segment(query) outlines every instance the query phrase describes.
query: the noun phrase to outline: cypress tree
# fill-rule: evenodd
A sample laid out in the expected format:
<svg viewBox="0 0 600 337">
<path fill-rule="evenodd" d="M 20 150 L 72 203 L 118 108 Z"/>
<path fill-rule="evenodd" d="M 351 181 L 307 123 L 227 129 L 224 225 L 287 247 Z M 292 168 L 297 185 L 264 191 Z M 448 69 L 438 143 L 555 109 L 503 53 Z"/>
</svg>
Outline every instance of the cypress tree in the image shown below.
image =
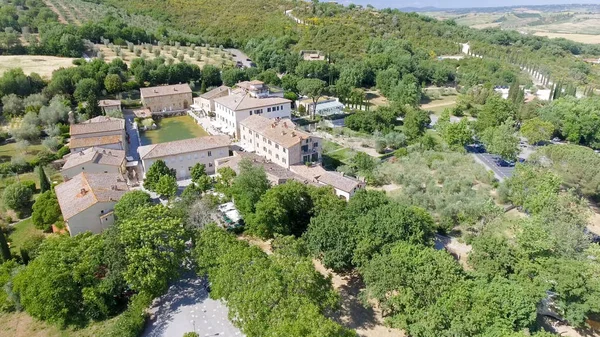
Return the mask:
<svg viewBox="0 0 600 337">
<path fill-rule="evenodd" d="M 39 165 L 38 168 L 39 177 L 40 183 L 40 187 L 41 193 L 43 193 L 50 190 L 51 189 L 51 185 L 43 169 L 42 165 Z"/>
<path fill-rule="evenodd" d="M 3 260 L 6 261 L 10 260 L 11 259 L 11 255 L 10 251 L 4 232 L 0 230 L 0 248 Z"/>
<path fill-rule="evenodd" d="M 28 251 L 22 248 L 20 249 L 20 253 L 23 264 L 27 265 L 28 264 L 30 260 L 30 255 L 29 257 Z"/>
<path fill-rule="evenodd" d="M 206 83 L 205 81 L 202 81 L 200 91 L 201 94 L 203 94 L 207 92 Z"/>
</svg>

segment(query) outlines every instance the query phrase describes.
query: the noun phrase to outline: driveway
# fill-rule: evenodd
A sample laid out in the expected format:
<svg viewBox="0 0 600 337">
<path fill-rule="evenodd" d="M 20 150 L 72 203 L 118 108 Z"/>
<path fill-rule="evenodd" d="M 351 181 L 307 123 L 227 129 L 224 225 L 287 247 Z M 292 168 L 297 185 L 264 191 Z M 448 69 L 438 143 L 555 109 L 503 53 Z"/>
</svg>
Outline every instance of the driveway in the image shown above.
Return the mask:
<svg viewBox="0 0 600 337">
<path fill-rule="evenodd" d="M 182 279 L 170 287 L 167 293 L 155 301 L 151 310 L 151 318 L 147 324 L 142 337 L 181 337 L 184 333 L 195 331 L 202 337 L 215 336 L 244 336 L 241 331 L 228 320 L 228 308 L 221 302 L 208 298 L 207 283 L 204 278 L 196 277 Z"/>
<path fill-rule="evenodd" d="M 494 156 L 488 153 L 473 153 L 473 155 L 477 161 L 478 161 L 488 168 L 490 170 L 492 170 L 496 178 L 501 182 L 505 179 L 511 177 L 514 171 L 515 167 L 505 166 L 507 167 L 501 166 L 495 161 Z"/>
</svg>

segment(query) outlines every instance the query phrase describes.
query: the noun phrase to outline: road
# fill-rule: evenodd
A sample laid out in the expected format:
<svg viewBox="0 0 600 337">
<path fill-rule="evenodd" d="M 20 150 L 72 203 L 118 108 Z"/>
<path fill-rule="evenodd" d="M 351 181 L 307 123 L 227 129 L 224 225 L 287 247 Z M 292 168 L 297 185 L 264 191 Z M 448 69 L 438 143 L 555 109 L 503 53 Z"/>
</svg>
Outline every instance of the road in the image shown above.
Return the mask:
<svg viewBox="0 0 600 337">
<path fill-rule="evenodd" d="M 234 55 L 233 58 L 235 62 L 242 62 L 243 66 L 248 68 L 251 67 L 250 63 L 252 62 L 246 60 L 250 59 L 245 53 L 238 49 L 234 49 L 228 48 L 230 49 L 224 49 Z"/>
<path fill-rule="evenodd" d="M 209 298 L 205 279 L 197 277 L 191 277 L 181 280 L 169 288 L 168 293 L 156 300 L 151 310 L 151 317 L 142 336 L 147 337 L 160 337 L 181 336 L 185 333 L 195 331 L 200 336 L 222 336 L 226 337 L 239 336 L 245 335 L 228 320 L 228 307 L 221 302 Z"/>
<path fill-rule="evenodd" d="M 514 167 L 506 166 L 506 167 L 498 165 L 495 161 L 494 156 L 488 153 L 473 153 L 473 155 L 477 161 L 481 162 L 484 165 L 489 169 L 492 170 L 497 179 L 501 182 L 505 179 L 512 176 L 514 171 Z"/>
</svg>

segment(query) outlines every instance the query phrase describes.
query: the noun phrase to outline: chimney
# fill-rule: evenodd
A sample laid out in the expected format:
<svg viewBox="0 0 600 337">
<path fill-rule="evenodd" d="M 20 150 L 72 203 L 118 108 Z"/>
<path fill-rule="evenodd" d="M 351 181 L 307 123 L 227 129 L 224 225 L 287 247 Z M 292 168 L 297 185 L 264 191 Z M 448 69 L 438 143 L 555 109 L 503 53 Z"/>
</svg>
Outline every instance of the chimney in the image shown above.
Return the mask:
<svg viewBox="0 0 600 337">
<path fill-rule="evenodd" d="M 286 129 L 287 127 L 288 129 L 287 122 L 284 122 L 283 125 Z"/>
<path fill-rule="evenodd" d="M 117 185 L 111 185 L 111 190 L 115 190 L 114 191 L 118 190 L 118 189 Z"/>
<path fill-rule="evenodd" d="M 297 136 L 296 135 L 295 131 L 294 133 L 293 131 L 291 135 L 293 136 L 291 137 L 293 137 Z"/>
<path fill-rule="evenodd" d="M 158 93 L 157 89 L 154 89 L 154 93 Z"/>
<path fill-rule="evenodd" d="M 80 193 L 81 195 L 85 195 L 87 191 L 86 190 L 85 188 L 81 188 Z"/>
</svg>

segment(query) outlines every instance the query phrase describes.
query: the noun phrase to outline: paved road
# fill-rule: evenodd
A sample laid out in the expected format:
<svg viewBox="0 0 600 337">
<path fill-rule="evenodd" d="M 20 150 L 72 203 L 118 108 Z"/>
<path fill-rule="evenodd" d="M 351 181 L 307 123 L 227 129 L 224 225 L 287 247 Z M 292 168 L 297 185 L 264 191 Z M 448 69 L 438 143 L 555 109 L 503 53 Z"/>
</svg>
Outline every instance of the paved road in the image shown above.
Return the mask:
<svg viewBox="0 0 600 337">
<path fill-rule="evenodd" d="M 251 59 L 245 53 L 238 49 L 233 49 L 229 48 L 231 49 L 224 49 L 227 51 L 231 53 L 236 56 L 233 56 L 234 62 L 241 61 L 245 68 L 246 67 L 251 67 L 250 62 L 251 61 L 247 61 L 247 59 Z"/>
<path fill-rule="evenodd" d="M 157 300 L 151 310 L 152 315 L 151 319 L 147 325 L 142 337 L 181 337 L 184 333 L 195 331 L 202 337 L 215 336 L 223 337 L 238 336 L 244 336 L 241 331 L 228 320 L 228 308 L 221 302 L 209 298 L 205 280 L 202 278 L 194 277 L 181 280 L 171 287 L 168 292 Z"/>
<path fill-rule="evenodd" d="M 132 157 L 135 161 L 139 160 L 139 155 L 137 150 L 141 143 L 139 137 L 138 139 L 138 134 L 137 130 L 133 128 L 134 115 L 130 113 L 124 113 L 124 117 L 126 121 L 126 131 L 129 136 L 129 141 L 127 155 Z"/>
<path fill-rule="evenodd" d="M 512 176 L 514 171 L 514 167 L 506 166 L 506 167 L 498 165 L 495 160 L 493 155 L 486 153 L 473 153 L 476 159 L 483 163 L 487 168 L 493 171 L 496 177 L 499 181 L 503 181 L 503 180 Z"/>
</svg>

